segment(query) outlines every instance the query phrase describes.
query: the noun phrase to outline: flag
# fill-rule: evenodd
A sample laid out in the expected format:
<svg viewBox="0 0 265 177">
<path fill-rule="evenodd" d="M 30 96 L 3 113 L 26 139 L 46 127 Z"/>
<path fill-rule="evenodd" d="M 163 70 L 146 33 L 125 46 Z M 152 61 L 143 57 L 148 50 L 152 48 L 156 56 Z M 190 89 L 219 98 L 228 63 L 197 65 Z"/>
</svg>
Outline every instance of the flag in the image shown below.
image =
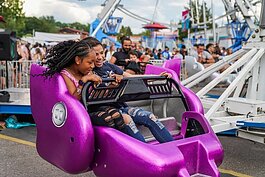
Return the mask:
<svg viewBox="0 0 265 177">
<path fill-rule="evenodd" d="M 189 10 L 186 10 L 182 11 L 182 31 L 185 31 L 189 29 L 190 27 L 190 19 Z"/>
</svg>

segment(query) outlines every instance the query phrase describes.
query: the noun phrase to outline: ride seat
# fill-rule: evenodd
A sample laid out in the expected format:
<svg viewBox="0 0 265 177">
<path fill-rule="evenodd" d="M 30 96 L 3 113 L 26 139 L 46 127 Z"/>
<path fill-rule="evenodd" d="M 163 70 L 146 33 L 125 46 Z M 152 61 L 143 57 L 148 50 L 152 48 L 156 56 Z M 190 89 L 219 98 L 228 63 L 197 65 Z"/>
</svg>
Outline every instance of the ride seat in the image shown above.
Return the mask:
<svg viewBox="0 0 265 177">
<path fill-rule="evenodd" d="M 160 122 L 164 125 L 173 137 L 179 135 L 180 133 L 180 127 L 175 118 L 173 117 L 168 117 L 164 118 L 159 118 Z M 148 142 L 154 141 L 156 140 L 154 136 L 152 134 L 148 128 L 142 125 L 137 125 L 138 130 L 139 130 L 144 137 L 147 143 Z"/>
<path fill-rule="evenodd" d="M 182 60 L 179 58 L 173 58 L 173 59 L 165 61 L 162 66 L 163 68 L 167 68 L 171 69 L 176 72 L 176 75 L 177 73 L 179 79 L 180 79 L 181 69 Z"/>
<path fill-rule="evenodd" d="M 91 170 L 91 165 L 94 158 L 94 132 L 90 118 L 80 101 L 76 99 L 69 93 L 64 80 L 61 75 L 57 74 L 50 78 L 46 78 L 43 76 L 38 76 L 46 69 L 44 67 L 35 64 L 31 65 L 30 90 L 30 97 L 32 114 L 35 122 L 37 130 L 36 147 L 39 154 L 42 158 L 66 172 L 74 174 Z"/>
<path fill-rule="evenodd" d="M 185 59 L 185 68 L 187 72 L 188 76 L 189 77 L 203 70 L 204 70 L 204 66 L 196 60 L 196 58 L 192 56 L 186 56 Z"/>
<path fill-rule="evenodd" d="M 69 93 L 64 81 L 60 75 L 56 75 L 50 79 L 46 79 L 42 76 L 35 76 L 45 71 L 44 67 L 32 65 L 31 70 L 31 82 L 30 86 L 31 106 L 34 119 L 37 125 L 37 139 L 36 144 L 38 152 L 44 159 L 65 171 L 72 174 L 81 173 L 86 171 L 93 170 L 96 176 L 107 177 L 165 177 L 174 176 L 185 177 L 197 174 L 205 175 L 216 177 L 220 176 L 217 167 L 221 164 L 223 157 L 223 151 L 221 145 L 206 119 L 201 112 L 200 104 L 189 90 L 182 89 L 184 95 L 180 97 L 189 103 L 188 106 L 191 111 L 185 112 L 182 116 L 181 138 L 170 142 L 160 144 L 144 143 L 135 139 L 112 128 L 100 126 L 92 126 L 89 116 L 84 107 L 90 106 L 90 104 L 82 104 Z M 105 93 L 114 95 L 114 100 L 123 102 L 130 99 L 134 100 L 150 98 L 158 98 L 141 90 L 141 93 L 136 93 L 128 92 L 133 90 L 126 90 L 126 95 L 118 95 L 119 99 L 115 95 L 122 92 L 116 92 L 113 88 L 110 93 L 103 89 Z M 63 105 L 67 112 L 63 124 L 58 125 L 58 121 L 63 117 L 59 109 L 53 109 L 56 104 Z M 154 71 L 159 73 L 165 70 L 172 73 L 173 77 L 177 79 L 176 73 L 166 68 L 161 68 L 153 67 Z M 98 92 L 92 89 L 88 97 L 84 94 L 82 94 L 85 98 L 98 97 Z M 106 98 L 97 102 L 113 102 L 113 98 Z M 167 122 L 170 126 L 173 125 L 171 117 Z M 89 90 L 82 89 L 82 93 Z M 171 96 L 175 98 L 174 94 L 170 94 Z"/>
</svg>

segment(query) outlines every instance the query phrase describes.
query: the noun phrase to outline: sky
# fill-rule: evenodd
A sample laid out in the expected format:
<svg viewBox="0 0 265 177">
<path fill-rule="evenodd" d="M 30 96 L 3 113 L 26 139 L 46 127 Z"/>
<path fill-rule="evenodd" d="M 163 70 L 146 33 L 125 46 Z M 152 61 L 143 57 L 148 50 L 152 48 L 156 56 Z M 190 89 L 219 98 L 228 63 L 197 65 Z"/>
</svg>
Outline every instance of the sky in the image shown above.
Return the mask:
<svg viewBox="0 0 265 177">
<path fill-rule="evenodd" d="M 43 16 L 54 16 L 55 20 L 67 23 L 78 22 L 85 24 L 93 22 L 96 18 L 103 8 L 101 5 L 105 0 L 24 0 L 24 4 L 23 9 L 27 17 L 28 16 L 34 16 L 38 17 Z M 154 21 L 166 23 L 174 22 L 178 22 L 181 18 L 181 13 L 188 4 L 189 0 L 159 0 L 157 8 L 156 13 L 154 13 L 157 0 L 121 0 L 120 4 L 122 4 L 124 8 L 142 17 L 150 19 L 154 17 Z M 114 13 L 113 16 L 123 17 L 122 25 L 131 27 L 133 33 L 138 33 L 144 30 L 142 27 L 144 24 L 144 22 L 139 21 L 126 15 L 117 9 Z M 214 0 L 214 4 L 215 18 L 225 13 L 223 4 L 221 0 Z M 205 0 L 209 9 L 211 5 L 211 0 Z M 219 20 L 218 24 L 225 23 L 221 20 Z M 203 0 L 198 0 L 201 2 Z"/>
</svg>

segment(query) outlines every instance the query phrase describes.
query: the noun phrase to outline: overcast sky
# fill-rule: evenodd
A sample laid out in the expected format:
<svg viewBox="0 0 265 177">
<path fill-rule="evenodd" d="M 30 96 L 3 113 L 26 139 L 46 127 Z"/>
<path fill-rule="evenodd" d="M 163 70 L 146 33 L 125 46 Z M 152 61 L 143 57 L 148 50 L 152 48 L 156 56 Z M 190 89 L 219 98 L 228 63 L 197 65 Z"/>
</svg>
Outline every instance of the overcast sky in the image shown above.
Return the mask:
<svg viewBox="0 0 265 177">
<path fill-rule="evenodd" d="M 74 22 L 79 22 L 84 24 L 93 22 L 99 13 L 100 13 L 103 7 L 99 6 L 105 1 L 103 0 L 42 0 L 25 0 L 24 6 L 24 10 L 27 16 L 34 16 L 38 17 L 43 16 L 53 16 L 58 21 L 69 23 Z M 189 0 L 159 0 L 158 5 L 154 20 L 159 22 L 170 23 L 170 21 L 177 22 L 181 19 L 181 13 L 188 4 Z M 154 14 L 155 6 L 157 0 L 121 0 L 121 4 L 128 10 L 140 16 L 145 18 L 152 19 Z M 121 11 L 117 10 L 114 12 L 114 16 L 118 16 L 123 17 L 123 21 L 122 25 L 126 26 L 130 26 L 133 32 L 136 33 L 143 31 L 142 27 L 144 23 L 136 20 L 124 14 Z M 219 16 L 225 13 L 223 4 L 221 0 L 214 0 L 215 17 Z M 209 9 L 211 5 L 211 0 L 205 0 Z M 219 24 L 224 23 L 222 20 L 218 22 Z M 202 2 L 202 0 L 199 1 Z"/>
</svg>

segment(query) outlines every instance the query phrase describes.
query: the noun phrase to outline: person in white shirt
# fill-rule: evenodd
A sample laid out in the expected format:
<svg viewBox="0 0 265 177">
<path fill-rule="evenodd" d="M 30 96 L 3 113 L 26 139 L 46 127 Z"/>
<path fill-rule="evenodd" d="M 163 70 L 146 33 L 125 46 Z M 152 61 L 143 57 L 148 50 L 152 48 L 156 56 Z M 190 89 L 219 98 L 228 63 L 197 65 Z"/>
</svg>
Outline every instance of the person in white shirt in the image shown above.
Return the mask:
<svg viewBox="0 0 265 177">
<path fill-rule="evenodd" d="M 114 53 L 115 51 L 115 45 L 113 44 L 111 44 L 110 48 L 106 55 L 106 61 L 109 61 Z"/>
</svg>

